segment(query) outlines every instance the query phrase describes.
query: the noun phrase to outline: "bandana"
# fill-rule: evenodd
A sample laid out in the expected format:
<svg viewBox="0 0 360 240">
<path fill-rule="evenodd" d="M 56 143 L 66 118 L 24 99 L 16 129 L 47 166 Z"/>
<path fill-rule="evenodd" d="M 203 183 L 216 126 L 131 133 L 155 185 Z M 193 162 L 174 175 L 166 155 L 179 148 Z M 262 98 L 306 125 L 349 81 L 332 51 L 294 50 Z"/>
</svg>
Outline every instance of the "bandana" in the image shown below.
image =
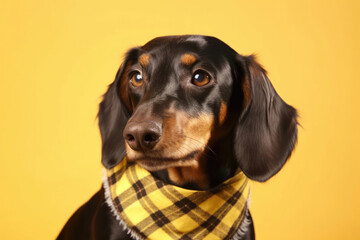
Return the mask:
<svg viewBox="0 0 360 240">
<path fill-rule="evenodd" d="M 247 201 L 249 197 L 250 188 L 248 179 L 239 169 L 234 176 L 216 187 L 209 190 L 192 190 L 186 189 L 169 184 L 153 177 L 151 173 L 135 164 L 127 164 L 126 157 L 118 165 L 111 169 L 107 170 L 103 180 L 105 191 L 105 196 L 109 206 L 122 226 L 136 239 L 157 239 L 166 240 L 174 239 L 179 240 L 202 239 L 206 240 L 211 239 L 237 239 L 243 234 L 242 223 L 247 212 Z"/>
</svg>

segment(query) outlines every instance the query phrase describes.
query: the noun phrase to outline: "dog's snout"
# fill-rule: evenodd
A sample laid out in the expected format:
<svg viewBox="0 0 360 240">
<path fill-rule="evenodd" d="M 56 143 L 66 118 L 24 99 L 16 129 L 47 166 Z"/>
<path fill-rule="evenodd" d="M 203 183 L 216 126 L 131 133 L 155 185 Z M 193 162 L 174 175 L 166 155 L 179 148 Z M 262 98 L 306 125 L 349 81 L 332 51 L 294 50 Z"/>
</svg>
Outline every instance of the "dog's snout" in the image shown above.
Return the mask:
<svg viewBox="0 0 360 240">
<path fill-rule="evenodd" d="M 126 126 L 123 133 L 125 140 L 132 149 L 136 151 L 144 151 L 153 149 L 159 141 L 161 137 L 162 133 L 161 125 L 159 123 L 152 121 L 144 121 L 142 122 L 129 122 Z"/>
</svg>

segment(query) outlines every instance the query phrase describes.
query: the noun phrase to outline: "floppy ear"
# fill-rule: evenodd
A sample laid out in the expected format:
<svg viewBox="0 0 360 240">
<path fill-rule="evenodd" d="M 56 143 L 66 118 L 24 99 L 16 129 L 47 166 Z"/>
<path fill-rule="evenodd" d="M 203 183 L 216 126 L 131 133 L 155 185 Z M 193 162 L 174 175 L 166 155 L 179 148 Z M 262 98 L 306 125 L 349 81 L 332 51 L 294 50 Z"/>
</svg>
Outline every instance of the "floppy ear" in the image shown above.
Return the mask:
<svg viewBox="0 0 360 240">
<path fill-rule="evenodd" d="M 125 143 L 123 137 L 123 130 L 130 116 L 131 106 L 130 100 L 128 94 L 127 81 L 122 81 L 122 77 L 127 73 L 127 68 L 130 62 L 131 57 L 134 53 L 135 49 L 133 49 L 128 53 L 124 62 L 118 71 L 115 78 L 114 82 L 110 84 L 106 93 L 104 94 L 103 99 L 99 106 L 99 111 L 98 115 L 99 119 L 99 125 L 102 141 L 102 163 L 107 168 L 111 168 L 118 164 L 126 155 Z"/>
<path fill-rule="evenodd" d="M 295 145 L 297 138 L 297 113 L 295 109 L 284 102 L 276 92 L 271 83 L 266 75 L 266 71 L 256 62 L 254 56 L 244 57 L 239 56 L 238 62 L 242 65 L 244 74 L 242 74 L 241 85 L 243 93 L 243 105 L 244 109 L 239 119 L 235 128 L 235 137 L 234 141 L 235 147 L 235 155 L 240 168 L 250 178 L 257 181 L 263 182 L 269 179 L 279 171 L 289 157 Z"/>
</svg>

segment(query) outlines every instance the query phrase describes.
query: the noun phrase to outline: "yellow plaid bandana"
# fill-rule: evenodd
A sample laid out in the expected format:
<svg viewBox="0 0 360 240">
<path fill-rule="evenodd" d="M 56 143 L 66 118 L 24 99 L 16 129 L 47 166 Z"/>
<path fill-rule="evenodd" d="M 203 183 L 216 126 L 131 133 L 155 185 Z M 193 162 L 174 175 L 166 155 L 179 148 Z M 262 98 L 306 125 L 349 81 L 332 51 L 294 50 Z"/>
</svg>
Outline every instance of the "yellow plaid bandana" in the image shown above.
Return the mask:
<svg viewBox="0 0 360 240">
<path fill-rule="evenodd" d="M 247 211 L 247 201 L 250 189 L 249 182 L 244 173 L 238 170 L 234 176 L 213 189 L 202 191 L 185 189 L 166 183 L 153 177 L 151 173 L 135 164 L 129 165 L 125 158 L 122 162 L 113 168 L 107 171 L 104 181 L 104 185 L 107 202 L 122 225 L 131 235 L 137 239 L 156 239 L 166 240 L 170 239 L 183 240 L 192 239 L 217 240 L 230 239 L 238 233 L 240 225 Z"/>
</svg>

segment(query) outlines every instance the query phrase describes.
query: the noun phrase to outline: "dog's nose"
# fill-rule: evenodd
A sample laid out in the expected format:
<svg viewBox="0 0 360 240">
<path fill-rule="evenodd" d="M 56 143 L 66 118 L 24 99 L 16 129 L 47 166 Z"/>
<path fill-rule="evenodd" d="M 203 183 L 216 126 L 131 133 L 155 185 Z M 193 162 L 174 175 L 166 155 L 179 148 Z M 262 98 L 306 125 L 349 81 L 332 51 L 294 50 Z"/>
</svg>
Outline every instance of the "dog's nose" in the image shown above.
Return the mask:
<svg viewBox="0 0 360 240">
<path fill-rule="evenodd" d="M 128 144 L 132 149 L 136 151 L 140 151 L 151 150 L 158 143 L 160 139 L 162 134 L 162 130 L 160 125 L 153 121 L 146 121 L 142 122 L 128 122 L 124 130 L 123 134 L 124 138 Z"/>
</svg>

